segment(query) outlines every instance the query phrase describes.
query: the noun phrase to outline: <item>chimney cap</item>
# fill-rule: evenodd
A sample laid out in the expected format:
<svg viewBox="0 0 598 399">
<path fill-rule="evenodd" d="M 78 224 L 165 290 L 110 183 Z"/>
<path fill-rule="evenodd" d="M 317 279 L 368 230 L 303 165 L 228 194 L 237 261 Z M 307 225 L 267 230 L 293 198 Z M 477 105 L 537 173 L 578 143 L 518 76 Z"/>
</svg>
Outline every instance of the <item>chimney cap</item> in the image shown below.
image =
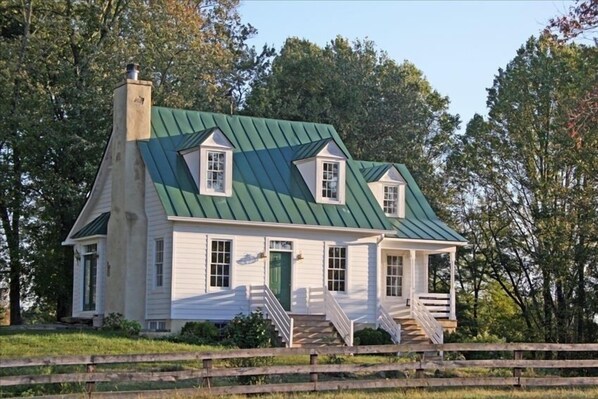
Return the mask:
<svg viewBox="0 0 598 399">
<path fill-rule="evenodd" d="M 126 78 L 129 79 L 134 80 L 138 80 L 138 76 L 140 71 L 140 65 L 135 63 L 128 63 L 126 67 Z"/>
</svg>

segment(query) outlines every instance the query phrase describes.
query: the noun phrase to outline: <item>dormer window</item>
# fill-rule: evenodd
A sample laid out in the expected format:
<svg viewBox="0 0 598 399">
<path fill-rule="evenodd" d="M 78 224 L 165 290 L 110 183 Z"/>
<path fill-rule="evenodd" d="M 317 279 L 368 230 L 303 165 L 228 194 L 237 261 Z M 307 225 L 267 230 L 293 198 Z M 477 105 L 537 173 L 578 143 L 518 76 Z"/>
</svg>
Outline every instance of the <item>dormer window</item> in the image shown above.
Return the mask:
<svg viewBox="0 0 598 399">
<path fill-rule="evenodd" d="M 221 130 L 216 127 L 201 132 L 193 133 L 187 136 L 178 149 L 179 153 L 183 156 L 190 173 L 198 188 L 200 194 L 214 196 L 232 196 L 232 188 L 233 146 Z"/>
<path fill-rule="evenodd" d="M 319 141 L 306 144 L 301 146 L 296 153 L 294 162 L 313 196 L 316 203 L 340 205 L 345 204 L 345 186 L 346 164 L 347 157 L 343 151 L 336 143 L 333 139 L 325 139 Z"/>
<path fill-rule="evenodd" d="M 386 216 L 404 218 L 405 216 L 405 193 L 406 183 L 397 169 L 393 164 L 377 164 L 377 165 L 367 168 L 361 170 L 365 180 L 379 203 Z"/>
<path fill-rule="evenodd" d="M 399 188 L 398 186 L 394 186 L 384 185 L 384 191 L 383 206 L 384 212 L 388 215 L 396 215 L 398 210 Z"/>
<path fill-rule="evenodd" d="M 337 201 L 339 196 L 339 162 L 322 162 L 322 198 L 333 200 Z"/>
<path fill-rule="evenodd" d="M 225 190 L 225 152 L 207 151 L 207 167 L 206 186 L 207 190 L 219 193 L 223 193 Z"/>
</svg>

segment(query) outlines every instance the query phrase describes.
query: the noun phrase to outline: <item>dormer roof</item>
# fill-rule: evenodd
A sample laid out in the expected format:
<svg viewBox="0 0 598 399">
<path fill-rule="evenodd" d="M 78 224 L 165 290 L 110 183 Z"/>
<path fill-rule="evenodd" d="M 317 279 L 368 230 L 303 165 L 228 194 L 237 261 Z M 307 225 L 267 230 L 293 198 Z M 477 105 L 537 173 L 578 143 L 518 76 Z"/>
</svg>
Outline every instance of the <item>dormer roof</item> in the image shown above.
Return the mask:
<svg viewBox="0 0 598 399">
<path fill-rule="evenodd" d="M 360 169 L 367 183 L 377 182 L 382 180 L 387 181 L 391 181 L 400 184 L 405 184 L 404 180 L 399 172 L 393 164 L 381 164 L 366 168 Z"/>
<path fill-rule="evenodd" d="M 214 127 L 187 135 L 186 134 L 185 138 L 177 148 L 177 152 L 183 153 L 197 148 L 204 144 L 207 144 L 213 146 L 217 146 L 230 148 L 234 148 L 230 141 L 222 131 L 217 127 Z"/>
<path fill-rule="evenodd" d="M 298 147 L 293 160 L 296 161 L 313 158 L 317 156 L 324 156 L 336 158 L 349 159 L 350 155 L 331 138 L 328 138 L 305 144 Z"/>
</svg>

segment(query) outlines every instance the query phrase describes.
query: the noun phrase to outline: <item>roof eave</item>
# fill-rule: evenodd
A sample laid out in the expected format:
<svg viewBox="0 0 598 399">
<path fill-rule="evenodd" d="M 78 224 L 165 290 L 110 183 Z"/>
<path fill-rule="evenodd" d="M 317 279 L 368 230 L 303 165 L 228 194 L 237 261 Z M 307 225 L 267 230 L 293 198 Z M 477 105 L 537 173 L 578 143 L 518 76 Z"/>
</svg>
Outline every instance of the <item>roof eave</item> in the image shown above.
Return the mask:
<svg viewBox="0 0 598 399">
<path fill-rule="evenodd" d="M 168 216 L 167 219 L 174 222 L 203 223 L 234 225 L 241 225 L 266 227 L 287 228 L 309 230 L 320 230 L 349 232 L 377 235 L 393 233 L 396 231 L 392 230 L 373 229 L 330 226 L 304 225 L 286 223 L 266 222 L 245 221 L 222 219 L 213 219 L 176 216 Z"/>
</svg>

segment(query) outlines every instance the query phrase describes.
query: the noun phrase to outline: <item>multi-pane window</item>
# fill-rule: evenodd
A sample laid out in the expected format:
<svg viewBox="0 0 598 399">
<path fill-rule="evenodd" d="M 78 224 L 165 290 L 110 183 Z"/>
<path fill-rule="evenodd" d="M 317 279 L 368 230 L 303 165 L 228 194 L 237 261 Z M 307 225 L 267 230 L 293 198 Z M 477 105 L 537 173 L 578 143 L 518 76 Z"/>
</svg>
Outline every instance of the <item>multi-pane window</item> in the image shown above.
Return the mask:
<svg viewBox="0 0 598 399">
<path fill-rule="evenodd" d="M 292 241 L 285 241 L 274 240 L 270 241 L 270 249 L 280 250 L 291 251 L 293 248 Z"/>
<path fill-rule="evenodd" d="M 210 287 L 229 287 L 230 285 L 231 250 L 231 240 L 211 240 L 211 247 L 210 270 Z"/>
<path fill-rule="evenodd" d="M 84 278 L 83 299 L 83 311 L 91 311 L 96 309 L 96 299 L 97 269 L 97 244 L 85 245 L 83 260 Z"/>
<path fill-rule="evenodd" d="M 224 192 L 225 188 L 224 184 L 225 176 L 225 153 L 217 151 L 207 151 L 207 176 L 206 185 L 207 189 L 212 191 L 219 192 Z"/>
<path fill-rule="evenodd" d="M 386 274 L 386 296 L 402 296 L 403 263 L 403 257 L 401 256 L 387 255 Z"/>
<path fill-rule="evenodd" d="M 163 275 L 164 253 L 164 239 L 155 239 L 154 255 L 154 259 L 155 281 L 155 287 L 163 287 Z"/>
<path fill-rule="evenodd" d="M 339 162 L 322 162 L 322 198 L 326 198 L 336 200 L 338 200 L 339 188 Z"/>
<path fill-rule="evenodd" d="M 328 252 L 328 291 L 345 291 L 346 279 L 346 248 L 338 246 L 330 246 Z"/>
<path fill-rule="evenodd" d="M 383 209 L 386 214 L 395 215 L 397 214 L 398 200 L 398 186 L 384 186 L 384 190 Z"/>
</svg>

